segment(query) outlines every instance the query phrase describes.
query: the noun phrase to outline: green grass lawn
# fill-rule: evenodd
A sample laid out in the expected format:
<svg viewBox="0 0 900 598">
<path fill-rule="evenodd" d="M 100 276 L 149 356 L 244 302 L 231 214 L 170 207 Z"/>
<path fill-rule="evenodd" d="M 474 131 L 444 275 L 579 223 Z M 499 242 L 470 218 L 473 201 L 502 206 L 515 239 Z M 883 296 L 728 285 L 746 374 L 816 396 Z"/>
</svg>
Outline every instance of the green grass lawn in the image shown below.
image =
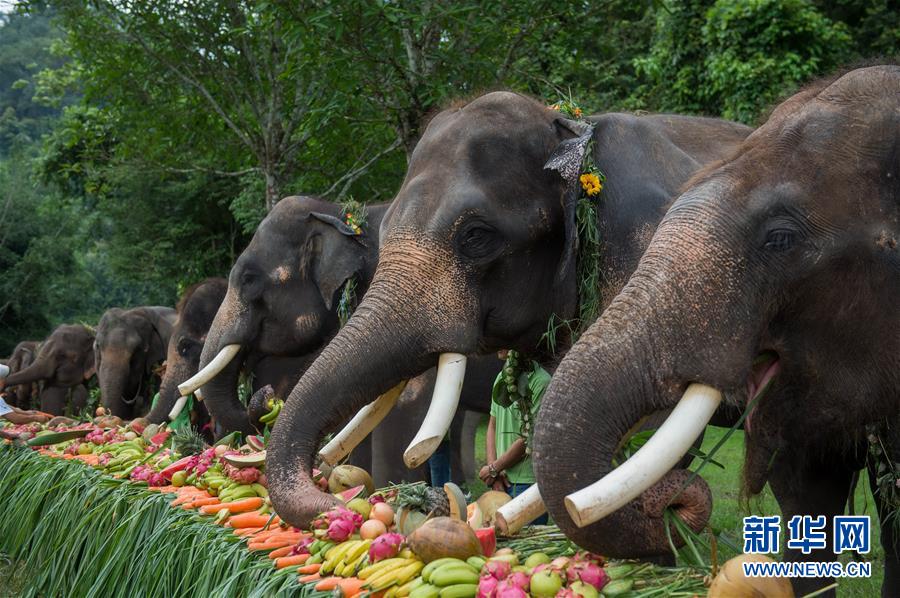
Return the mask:
<svg viewBox="0 0 900 598">
<path fill-rule="evenodd" d="M 768 486 L 759 496 L 743 501 L 740 495 L 744 445 L 743 431 L 736 431 L 716 453 L 713 459 L 723 465 L 724 469 L 709 463 L 704 469 L 703 476 L 711 487 L 714 499 L 713 511 L 710 524 L 718 539 L 718 562 L 722 563 L 739 552 L 742 545 L 742 518 L 749 515 L 780 515 L 780 509 Z M 872 551 L 867 557 L 872 563 L 872 577 L 868 579 L 856 579 L 838 580 L 838 592 L 840 596 L 870 597 L 879 595 L 883 574 L 883 552 L 881 548 L 874 504 L 868 485 L 867 475 L 863 472 L 856 490 L 855 499 L 857 514 L 866 514 L 872 517 Z M 719 428 L 708 428 L 701 450 L 708 453 L 728 430 Z M 476 457 L 479 467 L 484 464 L 486 421 L 479 428 L 476 437 Z M 470 488 L 476 497 L 486 489 L 478 479 L 470 483 Z M 708 563 L 711 557 L 708 552 L 703 557 Z M 841 560 L 848 561 L 849 555 L 844 554 Z M 782 546 L 786 535 L 782 534 Z"/>
</svg>

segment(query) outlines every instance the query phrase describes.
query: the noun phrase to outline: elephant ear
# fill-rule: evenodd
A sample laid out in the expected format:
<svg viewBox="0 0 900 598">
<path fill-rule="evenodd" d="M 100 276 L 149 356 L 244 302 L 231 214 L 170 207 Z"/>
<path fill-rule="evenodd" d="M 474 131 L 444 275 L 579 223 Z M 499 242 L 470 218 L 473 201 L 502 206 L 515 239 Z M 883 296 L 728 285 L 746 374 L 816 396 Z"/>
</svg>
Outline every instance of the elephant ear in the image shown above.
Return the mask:
<svg viewBox="0 0 900 598">
<path fill-rule="evenodd" d="M 576 290 L 576 260 L 578 247 L 576 217 L 576 209 L 580 193 L 580 176 L 586 152 L 594 131 L 592 124 L 560 118 L 553 122 L 562 137 L 566 137 L 553 151 L 544 168 L 558 172 L 565 184 L 564 191 L 561 199 L 565 229 L 565 236 L 563 254 L 560 260 L 556 276 L 556 283 L 560 288 Z M 562 307 L 563 313 L 573 313 L 577 304 L 577 296 L 571 295 Z"/>
<path fill-rule="evenodd" d="M 145 315 L 150 325 L 150 329 L 145 350 L 147 357 L 145 365 L 145 373 L 149 375 L 152 371 L 155 364 L 162 362 L 166 358 L 168 346 L 168 342 L 172 331 L 172 322 L 159 311 L 155 308 L 150 308 L 145 310 Z"/>
<path fill-rule="evenodd" d="M 92 343 L 91 349 L 85 353 L 83 367 L 83 379 L 86 381 L 90 379 L 96 372 L 98 363 L 95 356 L 95 351 Z"/>
<path fill-rule="evenodd" d="M 352 276 L 362 271 L 365 265 L 366 246 L 365 241 L 365 233 L 358 234 L 338 218 L 327 214 L 312 212 L 309 217 L 328 225 L 330 234 L 319 235 L 313 238 L 313 243 L 314 265 L 312 271 L 312 277 L 316 284 L 327 309 L 332 310 L 337 292 Z"/>
</svg>

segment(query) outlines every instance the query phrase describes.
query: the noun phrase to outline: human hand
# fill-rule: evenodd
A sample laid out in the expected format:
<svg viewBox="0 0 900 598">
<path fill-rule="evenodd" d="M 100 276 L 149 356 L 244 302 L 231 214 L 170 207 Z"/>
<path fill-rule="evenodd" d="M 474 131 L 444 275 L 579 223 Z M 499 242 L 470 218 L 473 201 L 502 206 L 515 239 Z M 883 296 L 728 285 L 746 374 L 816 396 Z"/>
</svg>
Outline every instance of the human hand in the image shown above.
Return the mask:
<svg viewBox="0 0 900 598">
<path fill-rule="evenodd" d="M 504 474 L 501 474 L 493 483 L 490 489 L 501 492 L 506 492 L 507 488 L 509 487 L 509 483 Z"/>
<path fill-rule="evenodd" d="M 491 474 L 489 465 L 486 465 L 481 468 L 478 475 L 479 479 L 488 486 L 492 486 L 494 482 L 494 478 Z"/>
</svg>

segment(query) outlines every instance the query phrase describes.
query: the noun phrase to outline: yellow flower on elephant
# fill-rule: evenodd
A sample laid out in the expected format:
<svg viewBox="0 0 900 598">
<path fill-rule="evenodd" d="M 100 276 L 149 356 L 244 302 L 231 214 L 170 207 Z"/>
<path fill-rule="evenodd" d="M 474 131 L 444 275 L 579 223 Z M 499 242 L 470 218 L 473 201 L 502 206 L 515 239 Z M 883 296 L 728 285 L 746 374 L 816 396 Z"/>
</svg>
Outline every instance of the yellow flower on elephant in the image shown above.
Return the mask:
<svg viewBox="0 0 900 598">
<path fill-rule="evenodd" d="M 589 197 L 591 197 L 600 193 L 602 189 L 602 185 L 598 176 L 593 173 L 585 173 L 580 176 L 580 180 L 582 187 Z"/>
</svg>

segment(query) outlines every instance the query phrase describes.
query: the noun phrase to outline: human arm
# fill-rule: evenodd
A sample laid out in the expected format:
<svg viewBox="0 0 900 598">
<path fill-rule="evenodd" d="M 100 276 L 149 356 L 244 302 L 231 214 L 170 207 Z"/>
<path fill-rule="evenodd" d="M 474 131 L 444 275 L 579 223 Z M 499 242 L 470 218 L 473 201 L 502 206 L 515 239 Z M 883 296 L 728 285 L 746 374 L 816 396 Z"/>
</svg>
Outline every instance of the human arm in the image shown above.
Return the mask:
<svg viewBox="0 0 900 598">
<path fill-rule="evenodd" d="M 490 464 L 494 462 L 497 458 L 496 451 L 496 419 L 492 414 L 489 419 L 486 435 L 486 457 L 487 463 L 479 472 L 479 477 L 486 485 L 490 487 L 494 484 L 496 475 L 491 475 L 490 468 Z"/>
</svg>

